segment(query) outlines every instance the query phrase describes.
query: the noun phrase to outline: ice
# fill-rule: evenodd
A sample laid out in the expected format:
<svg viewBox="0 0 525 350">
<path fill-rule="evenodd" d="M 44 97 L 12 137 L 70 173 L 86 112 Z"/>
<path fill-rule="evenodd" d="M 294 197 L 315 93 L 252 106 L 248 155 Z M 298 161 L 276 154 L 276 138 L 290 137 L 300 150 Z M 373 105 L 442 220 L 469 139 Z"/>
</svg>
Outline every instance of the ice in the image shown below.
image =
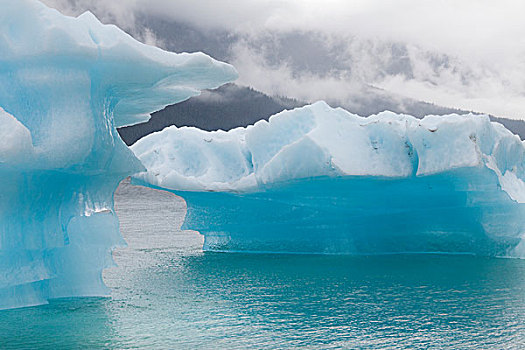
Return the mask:
<svg viewBox="0 0 525 350">
<path fill-rule="evenodd" d="M 421 120 L 409 116 L 386 112 L 366 118 L 354 115 L 340 108 L 334 109 L 322 101 L 312 105 L 280 113 L 271 117 L 269 122 L 261 121 L 252 126 L 228 131 L 207 132 L 194 128 L 173 126 L 145 137 L 132 146 L 133 151 L 146 167 L 148 171 L 139 175 L 140 179 L 157 186 L 177 190 L 206 191 L 212 190 L 231 191 L 252 191 L 264 185 L 296 179 L 327 175 L 338 176 L 367 176 L 402 177 L 430 175 L 464 167 L 489 167 L 501 178 L 502 174 L 511 173 L 517 183 L 523 184 L 524 174 L 524 143 L 500 124 L 491 122 L 487 116 L 469 115 L 428 116 Z"/>
<path fill-rule="evenodd" d="M 487 116 L 471 115 L 428 116 L 422 120 L 388 111 L 364 119 L 341 109 L 333 109 L 322 101 L 309 106 L 282 113 L 248 127 L 228 131 L 207 132 L 191 128 L 170 127 L 139 140 L 131 149 L 148 170 L 135 176 L 136 182 L 171 190 L 184 197 L 188 205 L 185 227 L 205 234 L 205 250 L 368 254 L 411 252 L 466 253 L 493 256 L 525 256 L 522 241 L 525 231 L 525 149 L 523 141 L 499 124 L 491 122 Z"/>
<path fill-rule="evenodd" d="M 0 163 L 13 163 L 19 160 L 29 160 L 33 156 L 32 151 L 32 139 L 30 131 L 14 117 L 6 112 L 0 107 Z"/>
<path fill-rule="evenodd" d="M 112 263 L 111 249 L 124 243 L 118 230 L 118 222 L 113 209 L 113 193 L 121 179 L 144 168 L 119 138 L 115 128 L 147 120 L 151 112 L 198 94 L 201 89 L 213 88 L 235 79 L 237 75 L 233 67 L 202 54 L 174 54 L 138 42 L 114 26 L 103 25 L 89 12 L 77 18 L 66 17 L 34 0 L 0 0 L 0 179 L 0 309 L 43 304 L 51 298 L 79 296 L 99 296 L 108 294 L 101 277 L 101 270 Z"/>
</svg>

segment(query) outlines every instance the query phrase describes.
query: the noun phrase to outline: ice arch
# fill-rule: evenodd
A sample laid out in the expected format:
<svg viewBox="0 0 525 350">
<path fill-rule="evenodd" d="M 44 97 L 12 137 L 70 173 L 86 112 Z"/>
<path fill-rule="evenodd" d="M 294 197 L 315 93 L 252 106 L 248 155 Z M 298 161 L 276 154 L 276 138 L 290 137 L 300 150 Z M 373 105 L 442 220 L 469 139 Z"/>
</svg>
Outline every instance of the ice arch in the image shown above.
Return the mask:
<svg viewBox="0 0 525 350">
<path fill-rule="evenodd" d="M 119 138 L 115 128 L 148 120 L 150 113 L 198 94 L 201 89 L 213 88 L 235 79 L 237 74 L 232 66 L 216 61 L 202 53 L 176 54 L 139 43 L 115 26 L 101 24 L 89 11 L 77 18 L 67 17 L 35 0 L 0 0 L 0 179 L 0 309 L 42 304 L 51 298 L 75 296 L 98 296 L 108 294 L 100 275 L 102 270 L 111 263 L 111 248 L 123 243 L 118 230 L 118 221 L 113 210 L 113 193 L 121 179 L 144 168 Z"/>
</svg>

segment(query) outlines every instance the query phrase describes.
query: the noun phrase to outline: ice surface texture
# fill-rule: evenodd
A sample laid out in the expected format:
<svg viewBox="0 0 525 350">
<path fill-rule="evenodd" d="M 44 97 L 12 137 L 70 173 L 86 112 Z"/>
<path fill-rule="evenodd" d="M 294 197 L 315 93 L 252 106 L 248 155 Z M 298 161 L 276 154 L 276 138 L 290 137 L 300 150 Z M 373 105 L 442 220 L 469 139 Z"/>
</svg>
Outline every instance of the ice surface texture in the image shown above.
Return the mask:
<svg viewBox="0 0 525 350">
<path fill-rule="evenodd" d="M 240 128 L 225 132 L 206 132 L 191 128 L 171 127 L 141 139 L 131 148 L 148 170 L 136 176 L 136 181 L 175 191 L 186 199 L 189 206 L 185 226 L 205 234 L 205 249 L 227 251 L 313 252 L 324 253 L 363 253 L 426 252 L 469 253 L 493 256 L 524 256 L 522 240 L 525 231 L 525 147 L 521 140 L 499 124 L 490 122 L 488 117 L 473 115 L 428 116 L 422 120 L 389 112 L 363 118 L 321 103 L 281 113 L 247 128 Z"/>
<path fill-rule="evenodd" d="M 203 54 L 173 54 L 138 42 L 114 26 L 103 25 L 89 12 L 76 18 L 66 17 L 34 0 L 0 0 L 0 179 L 0 309 L 41 304 L 51 298 L 77 296 L 98 296 L 108 294 L 101 277 L 101 270 L 111 263 L 111 248 L 123 243 L 118 228 L 118 222 L 113 209 L 113 193 L 121 179 L 144 168 L 119 138 L 115 128 L 147 120 L 151 112 L 198 94 L 200 89 L 213 88 L 236 78 L 236 73 L 232 66 L 218 62 Z"/>
</svg>

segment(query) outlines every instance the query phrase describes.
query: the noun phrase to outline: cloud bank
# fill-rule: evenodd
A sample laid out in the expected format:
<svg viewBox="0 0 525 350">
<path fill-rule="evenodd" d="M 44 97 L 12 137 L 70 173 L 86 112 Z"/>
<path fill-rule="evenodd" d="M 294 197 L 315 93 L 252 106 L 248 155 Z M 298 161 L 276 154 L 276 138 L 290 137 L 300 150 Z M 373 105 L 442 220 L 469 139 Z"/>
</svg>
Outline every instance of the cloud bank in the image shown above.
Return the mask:
<svg viewBox="0 0 525 350">
<path fill-rule="evenodd" d="M 308 100 L 332 98 L 349 101 L 364 91 L 363 86 L 375 87 L 399 95 L 446 106 L 494 114 L 498 116 L 525 119 L 525 37 L 525 22 L 521 19 L 525 10 L 525 2 L 505 0 L 496 2 L 482 0 L 451 1 L 405 0 L 392 1 L 382 0 L 254 0 L 234 1 L 194 0 L 190 1 L 150 0 L 107 1 L 103 0 L 45 0 L 44 2 L 70 15 L 76 15 L 90 9 L 104 22 L 117 24 L 141 40 L 163 46 L 166 38 L 157 36 L 140 18 L 155 18 L 187 24 L 204 32 L 223 31 L 235 35 L 235 41 L 231 46 L 229 59 L 240 72 L 240 83 L 270 93 Z"/>
</svg>

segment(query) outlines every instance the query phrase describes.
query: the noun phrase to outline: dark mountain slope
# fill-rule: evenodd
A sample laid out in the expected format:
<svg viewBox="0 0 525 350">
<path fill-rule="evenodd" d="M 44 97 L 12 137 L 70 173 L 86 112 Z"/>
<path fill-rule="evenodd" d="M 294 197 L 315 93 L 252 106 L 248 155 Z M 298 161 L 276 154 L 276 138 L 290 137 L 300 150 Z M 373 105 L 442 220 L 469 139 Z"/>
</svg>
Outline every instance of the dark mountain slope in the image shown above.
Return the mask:
<svg viewBox="0 0 525 350">
<path fill-rule="evenodd" d="M 227 131 L 236 127 L 244 127 L 252 124 L 262 119 L 268 120 L 270 116 L 284 110 L 302 106 L 308 103 L 286 98 L 272 97 L 252 89 L 231 84 L 227 84 L 217 89 L 210 91 L 204 91 L 201 96 L 195 97 L 181 103 L 167 107 L 161 111 L 154 113 L 148 122 L 119 129 L 119 133 L 126 144 L 131 145 L 139 139 L 153 132 L 160 131 L 166 127 L 173 125 L 178 127 L 191 126 L 210 131 L 222 129 Z M 468 113 L 465 111 L 442 107 L 427 103 L 403 98 L 393 98 L 391 94 L 382 94 L 377 92 L 366 96 L 358 101 L 350 101 L 344 104 L 328 101 L 334 108 L 340 106 L 359 115 L 367 116 L 386 110 L 413 115 L 420 118 L 426 115 L 433 114 L 439 115 L 455 113 L 461 114 Z M 525 122 L 494 117 L 490 116 L 492 120 L 500 122 L 523 139 L 525 138 Z"/>
<path fill-rule="evenodd" d="M 119 129 L 120 136 L 129 146 L 145 135 L 161 130 L 168 126 L 175 125 L 179 127 L 184 126 L 192 126 L 209 131 L 221 129 L 228 130 L 241 126 L 248 126 L 262 119 L 267 119 L 272 115 L 286 109 L 292 109 L 306 104 L 295 100 L 283 98 L 273 98 L 249 88 L 240 87 L 233 84 L 228 84 L 212 91 L 204 91 L 202 95 L 172 106 L 168 106 L 164 110 L 154 113 L 148 122 Z"/>
</svg>

